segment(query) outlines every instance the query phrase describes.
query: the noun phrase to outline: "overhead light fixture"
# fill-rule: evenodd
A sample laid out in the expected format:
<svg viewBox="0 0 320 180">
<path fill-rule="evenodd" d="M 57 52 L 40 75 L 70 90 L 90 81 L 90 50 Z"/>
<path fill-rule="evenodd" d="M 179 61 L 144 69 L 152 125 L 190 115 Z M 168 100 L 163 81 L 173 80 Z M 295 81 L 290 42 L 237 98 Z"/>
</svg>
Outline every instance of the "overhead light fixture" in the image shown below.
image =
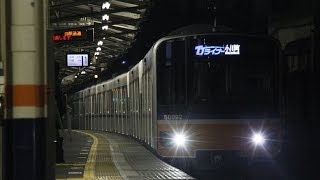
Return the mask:
<svg viewBox="0 0 320 180">
<path fill-rule="evenodd" d="M 109 16 L 106 14 L 102 16 L 102 20 L 108 21 L 109 20 Z"/>
<path fill-rule="evenodd" d="M 101 51 L 101 47 L 97 47 L 96 50 L 97 51 Z"/>
<path fill-rule="evenodd" d="M 108 25 L 104 25 L 106 26 L 102 26 L 102 30 L 107 30 L 108 29 Z"/>
<path fill-rule="evenodd" d="M 99 55 L 99 52 L 95 52 L 94 55 Z"/>
<path fill-rule="evenodd" d="M 74 78 L 77 78 L 79 76 L 75 75 Z"/>
<path fill-rule="evenodd" d="M 81 73 L 82 75 L 86 74 L 86 71 L 82 70 Z"/>
<path fill-rule="evenodd" d="M 102 4 L 102 9 L 109 9 L 110 7 L 110 3 L 108 2 L 106 2 Z"/>
<path fill-rule="evenodd" d="M 103 37 L 104 40 L 107 38 Z"/>
<path fill-rule="evenodd" d="M 96 75 L 95 73 L 94 78 L 97 79 L 98 77 L 97 73 Z"/>
<path fill-rule="evenodd" d="M 99 40 L 101 41 L 98 41 L 97 45 L 99 46 L 103 45 L 103 41 Z"/>
</svg>

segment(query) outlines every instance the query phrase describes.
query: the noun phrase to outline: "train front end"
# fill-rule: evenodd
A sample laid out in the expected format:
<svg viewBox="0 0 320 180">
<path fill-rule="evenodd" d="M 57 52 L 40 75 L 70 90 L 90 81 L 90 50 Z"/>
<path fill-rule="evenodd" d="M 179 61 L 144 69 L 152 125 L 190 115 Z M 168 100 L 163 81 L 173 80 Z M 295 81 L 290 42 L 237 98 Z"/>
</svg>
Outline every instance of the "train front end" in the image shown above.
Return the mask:
<svg viewBox="0 0 320 180">
<path fill-rule="evenodd" d="M 280 49 L 277 42 L 267 37 L 220 34 L 207 34 L 204 35 L 180 36 L 163 40 L 157 47 L 156 53 L 157 71 L 157 153 L 164 158 L 178 158 L 203 159 L 198 162 L 213 164 L 234 157 L 254 160 L 261 159 L 274 159 L 281 150 L 281 140 L 282 132 L 280 99 L 281 93 L 281 78 L 279 73 L 280 59 Z"/>
</svg>

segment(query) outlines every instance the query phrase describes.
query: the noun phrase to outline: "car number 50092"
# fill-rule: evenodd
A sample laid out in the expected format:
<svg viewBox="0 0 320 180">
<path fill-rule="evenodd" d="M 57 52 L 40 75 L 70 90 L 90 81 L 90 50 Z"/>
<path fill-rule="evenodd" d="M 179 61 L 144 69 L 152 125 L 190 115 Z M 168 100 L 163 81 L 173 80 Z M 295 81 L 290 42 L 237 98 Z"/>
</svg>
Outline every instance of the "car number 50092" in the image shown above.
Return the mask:
<svg viewBox="0 0 320 180">
<path fill-rule="evenodd" d="M 164 115 L 164 120 L 182 120 L 182 115 L 175 115 L 169 114 L 171 115 Z"/>
</svg>

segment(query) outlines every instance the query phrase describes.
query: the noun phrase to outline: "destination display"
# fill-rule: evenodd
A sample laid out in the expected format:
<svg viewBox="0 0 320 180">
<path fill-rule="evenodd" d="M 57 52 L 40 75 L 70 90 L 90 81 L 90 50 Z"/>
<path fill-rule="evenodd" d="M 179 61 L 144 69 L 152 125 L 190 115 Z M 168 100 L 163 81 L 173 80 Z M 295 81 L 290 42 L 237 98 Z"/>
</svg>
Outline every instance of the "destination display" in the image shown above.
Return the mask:
<svg viewBox="0 0 320 180">
<path fill-rule="evenodd" d="M 240 45 L 238 44 L 229 44 L 225 45 L 211 45 L 213 46 L 201 45 L 195 46 L 195 52 L 196 56 L 207 56 L 224 55 L 240 55 Z"/>
<path fill-rule="evenodd" d="M 53 34 L 52 38 L 54 42 L 64 42 L 71 41 L 69 42 L 78 41 L 93 41 L 93 30 L 91 29 L 89 30 L 71 30 L 61 31 Z"/>
</svg>

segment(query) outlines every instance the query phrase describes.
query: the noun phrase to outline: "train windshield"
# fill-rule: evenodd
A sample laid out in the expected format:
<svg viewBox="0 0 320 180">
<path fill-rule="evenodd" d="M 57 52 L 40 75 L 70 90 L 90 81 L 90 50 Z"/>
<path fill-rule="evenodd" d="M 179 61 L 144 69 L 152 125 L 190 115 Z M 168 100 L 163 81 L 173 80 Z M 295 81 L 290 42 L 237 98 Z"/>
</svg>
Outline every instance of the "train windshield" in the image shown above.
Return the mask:
<svg viewBox="0 0 320 180">
<path fill-rule="evenodd" d="M 271 114 L 276 112 L 277 107 L 276 74 L 278 54 L 275 44 L 271 40 L 243 37 L 212 37 L 204 36 L 190 39 L 181 39 L 164 43 L 162 50 L 160 64 L 158 72 L 159 83 L 158 84 L 160 92 L 162 98 L 158 98 L 160 107 L 161 105 L 174 106 L 179 112 L 179 107 L 192 114 L 222 115 L 229 114 L 246 114 L 251 115 L 264 113 Z"/>
</svg>

